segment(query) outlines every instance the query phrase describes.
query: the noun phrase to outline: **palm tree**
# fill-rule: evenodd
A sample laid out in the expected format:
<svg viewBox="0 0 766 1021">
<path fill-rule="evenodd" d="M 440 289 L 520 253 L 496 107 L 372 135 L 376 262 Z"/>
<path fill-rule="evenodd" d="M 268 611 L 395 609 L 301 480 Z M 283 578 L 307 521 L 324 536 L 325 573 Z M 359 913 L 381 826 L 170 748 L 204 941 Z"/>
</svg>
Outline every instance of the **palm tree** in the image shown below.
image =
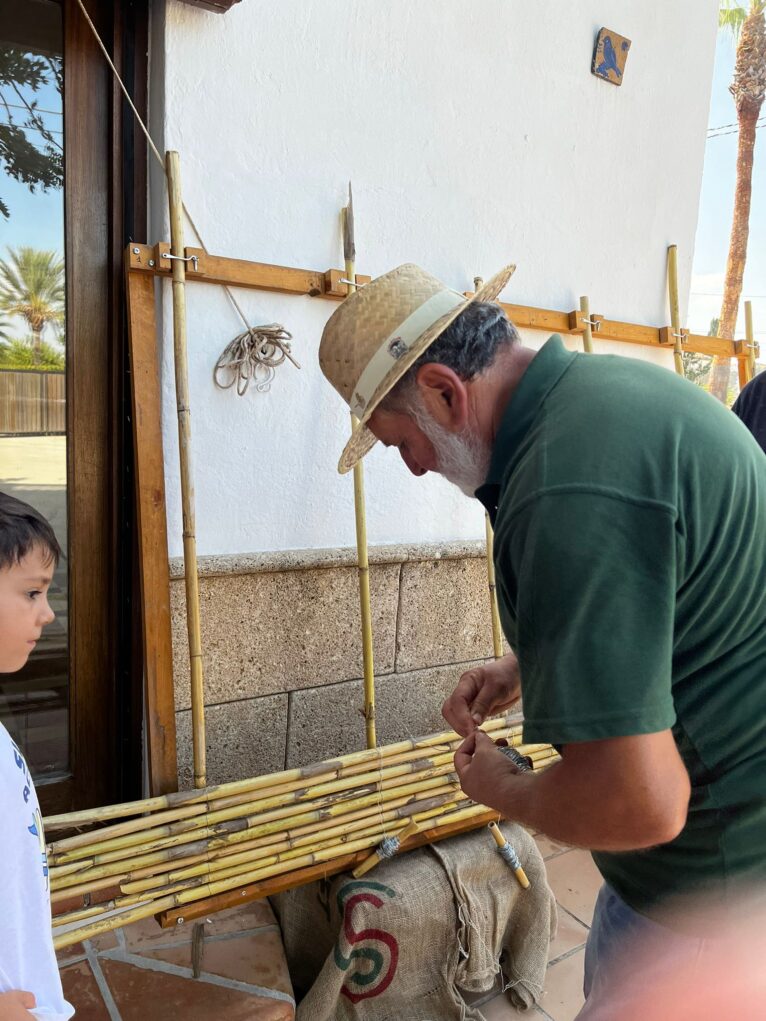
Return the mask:
<svg viewBox="0 0 766 1021">
<path fill-rule="evenodd" d="M 64 323 L 64 263 L 55 252 L 21 246 L 16 249 L 8 248 L 8 260 L 0 259 L 0 311 L 9 316 L 18 316 L 24 319 L 32 334 L 32 348 L 37 362 L 40 356 L 43 332 L 48 325 L 58 328 Z"/>
<path fill-rule="evenodd" d="M 719 16 L 720 27 L 733 33 L 737 43 L 733 81 L 729 88 L 734 99 L 738 124 L 738 143 L 734 208 L 718 333 L 718 338 L 733 339 L 741 296 L 748 241 L 754 149 L 757 123 L 766 92 L 766 0 L 750 0 L 744 5 L 733 0 L 722 0 Z M 726 401 L 729 378 L 729 359 L 715 358 L 711 378 L 711 393 L 722 401 Z"/>
</svg>

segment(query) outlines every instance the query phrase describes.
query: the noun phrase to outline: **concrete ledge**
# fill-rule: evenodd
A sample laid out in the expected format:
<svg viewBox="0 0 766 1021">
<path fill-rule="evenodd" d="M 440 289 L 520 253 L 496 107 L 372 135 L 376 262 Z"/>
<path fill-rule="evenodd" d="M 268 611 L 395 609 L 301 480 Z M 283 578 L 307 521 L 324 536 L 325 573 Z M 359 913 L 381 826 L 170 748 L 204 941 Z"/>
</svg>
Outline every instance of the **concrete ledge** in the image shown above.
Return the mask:
<svg viewBox="0 0 766 1021">
<path fill-rule="evenodd" d="M 305 570 L 355 566 L 357 562 L 357 552 L 355 547 L 293 550 L 203 556 L 198 559 L 199 576 L 205 577 Z M 414 561 L 434 561 L 484 557 L 486 553 L 484 540 L 404 545 L 384 545 L 369 547 L 369 560 L 371 564 L 398 564 Z M 170 579 L 184 578 L 183 557 L 170 558 Z"/>
</svg>

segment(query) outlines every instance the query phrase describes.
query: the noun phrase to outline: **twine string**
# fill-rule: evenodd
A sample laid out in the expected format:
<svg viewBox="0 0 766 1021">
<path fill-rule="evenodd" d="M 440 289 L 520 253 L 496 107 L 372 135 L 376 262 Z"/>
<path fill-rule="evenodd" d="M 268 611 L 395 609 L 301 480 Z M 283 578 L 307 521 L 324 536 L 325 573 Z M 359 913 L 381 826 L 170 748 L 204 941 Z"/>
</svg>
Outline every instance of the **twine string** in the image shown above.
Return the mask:
<svg viewBox="0 0 766 1021">
<path fill-rule="evenodd" d="M 275 374 L 275 370 L 288 356 L 291 334 L 280 324 L 273 323 L 264 326 L 254 327 L 236 336 L 227 346 L 219 357 L 213 372 L 214 383 L 221 389 L 229 389 L 235 386 L 238 396 L 244 396 L 252 381 L 258 393 L 268 390 Z"/>
<path fill-rule="evenodd" d="M 151 151 L 165 174 L 165 162 L 134 102 L 82 0 L 76 0 L 84 18 L 105 58 L 137 122 L 146 138 Z M 288 340 L 292 338 L 284 328 L 279 327 L 288 339 L 283 336 L 270 337 L 270 342 L 280 351 L 282 356 L 278 362 L 273 362 L 273 355 L 258 356 L 264 346 L 269 352 L 270 346 L 254 344 L 254 351 L 258 353 L 250 356 L 250 362 L 261 361 L 266 372 L 259 370 L 264 377 L 256 385 L 256 391 L 261 392 L 269 389 L 275 367 L 287 358 L 296 368 L 300 368 L 299 363 L 293 358 Z M 229 300 L 245 327 L 245 333 L 238 336 L 232 344 L 247 336 L 264 329 L 270 329 L 274 326 L 252 328 L 240 305 L 227 285 L 222 285 Z M 207 247 L 194 220 L 183 201 L 182 208 L 202 251 L 209 254 Z M 247 391 L 250 376 L 241 391 L 238 382 L 237 393 L 241 395 Z M 231 346 L 230 343 L 221 357 L 225 356 Z M 229 388 L 237 378 L 236 375 L 233 381 L 224 388 Z"/>
</svg>

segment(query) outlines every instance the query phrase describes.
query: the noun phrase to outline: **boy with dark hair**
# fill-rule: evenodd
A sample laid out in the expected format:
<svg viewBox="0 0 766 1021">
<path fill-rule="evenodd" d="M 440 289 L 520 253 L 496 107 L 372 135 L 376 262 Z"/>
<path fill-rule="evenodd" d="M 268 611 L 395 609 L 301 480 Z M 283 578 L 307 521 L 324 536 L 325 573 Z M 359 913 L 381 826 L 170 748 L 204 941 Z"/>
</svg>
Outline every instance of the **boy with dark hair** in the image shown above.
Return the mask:
<svg viewBox="0 0 766 1021">
<path fill-rule="evenodd" d="M 21 751 L 0 723 L 0 861 L 4 870 L 0 904 L 0 1021 L 28 1021 L 33 1018 L 48 1021 L 67 1021 L 75 1011 L 64 998 L 51 936 L 51 915 L 47 860 L 40 808 L 28 766 Z M 25 665 L 45 625 L 55 619 L 46 597 L 61 551 L 50 524 L 29 505 L 0 492 L 0 673 L 16 672 Z"/>
</svg>

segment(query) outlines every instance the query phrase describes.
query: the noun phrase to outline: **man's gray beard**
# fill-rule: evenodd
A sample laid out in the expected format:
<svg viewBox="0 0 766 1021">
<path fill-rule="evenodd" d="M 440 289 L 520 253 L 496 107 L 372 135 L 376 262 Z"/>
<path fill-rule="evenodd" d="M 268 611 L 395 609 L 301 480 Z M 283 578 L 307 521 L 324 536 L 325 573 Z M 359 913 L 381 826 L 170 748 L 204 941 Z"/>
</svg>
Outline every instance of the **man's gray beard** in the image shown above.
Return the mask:
<svg viewBox="0 0 766 1021">
<path fill-rule="evenodd" d="M 474 497 L 477 489 L 486 481 L 491 461 L 491 446 L 466 428 L 461 434 L 452 433 L 435 421 L 426 408 L 418 392 L 410 401 L 408 410 L 421 430 L 434 446 L 437 460 L 437 471 L 448 481 L 456 486 L 467 496 Z"/>
</svg>

